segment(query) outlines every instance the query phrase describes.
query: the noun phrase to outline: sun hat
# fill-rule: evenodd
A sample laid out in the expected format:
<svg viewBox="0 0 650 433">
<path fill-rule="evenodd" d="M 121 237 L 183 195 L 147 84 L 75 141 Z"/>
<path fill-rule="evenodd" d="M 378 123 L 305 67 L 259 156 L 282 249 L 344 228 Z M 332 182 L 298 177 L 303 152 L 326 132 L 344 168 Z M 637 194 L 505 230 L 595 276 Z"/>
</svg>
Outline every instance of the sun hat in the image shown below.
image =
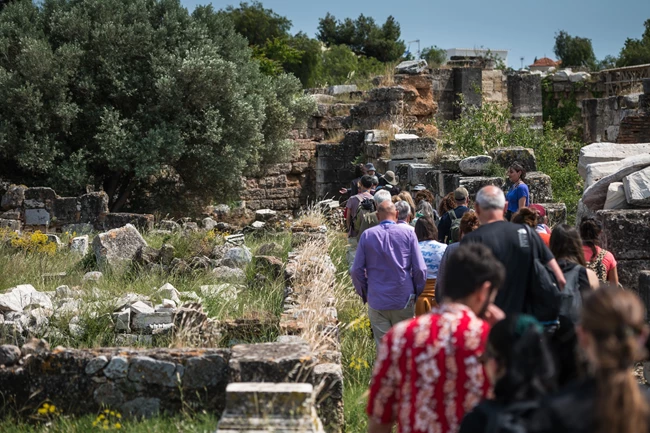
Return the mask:
<svg viewBox="0 0 650 433">
<path fill-rule="evenodd" d="M 392 185 L 396 185 L 398 184 L 398 180 L 397 180 L 394 172 L 392 171 L 388 171 L 383 175 L 383 179 L 389 184 Z"/>
</svg>

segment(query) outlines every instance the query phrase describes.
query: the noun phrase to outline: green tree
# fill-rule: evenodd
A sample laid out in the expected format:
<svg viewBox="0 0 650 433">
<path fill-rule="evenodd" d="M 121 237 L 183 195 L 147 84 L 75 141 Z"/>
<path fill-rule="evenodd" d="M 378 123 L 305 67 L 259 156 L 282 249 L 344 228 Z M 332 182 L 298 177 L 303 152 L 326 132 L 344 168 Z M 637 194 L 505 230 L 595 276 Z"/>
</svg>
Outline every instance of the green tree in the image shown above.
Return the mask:
<svg viewBox="0 0 650 433">
<path fill-rule="evenodd" d="M 179 205 L 185 200 L 225 199 L 236 195 L 242 175 L 264 163 L 273 162 L 291 150 L 286 134 L 296 122 L 306 119 L 314 103 L 299 94 L 299 81 L 289 75 L 267 76 L 261 73 L 244 38 L 239 35 L 229 21 L 209 7 L 198 7 L 191 16 L 178 0 L 45 0 L 37 4 L 24 0 L 10 3 L 0 14 L 0 95 L 4 102 L 0 108 L 0 171 L 32 184 L 48 182 L 63 194 L 79 194 L 88 183 L 104 189 L 109 196 L 111 210 L 116 211 L 126 205 L 134 191 L 150 197 L 169 196 Z"/>
<path fill-rule="evenodd" d="M 590 39 L 570 35 L 564 31 L 560 31 L 555 37 L 554 53 L 562 62 L 562 67 L 584 67 L 592 70 L 596 70 L 596 59 L 593 50 L 592 44 Z"/>
<path fill-rule="evenodd" d="M 426 60 L 430 67 L 438 67 L 442 65 L 446 62 L 447 55 L 445 50 L 435 46 L 423 48 L 420 58 Z"/>
<path fill-rule="evenodd" d="M 644 22 L 645 31 L 640 39 L 626 39 L 624 46 L 621 51 L 616 65 L 620 67 L 637 65 L 650 63 L 650 18 Z"/>
<path fill-rule="evenodd" d="M 606 55 L 602 60 L 598 61 L 597 65 L 597 69 L 600 70 L 615 68 L 617 65 L 618 59 L 615 57 L 610 55 Z"/>
<path fill-rule="evenodd" d="M 246 2 L 241 2 L 239 7 L 228 6 L 222 13 L 228 16 L 233 22 L 236 31 L 248 39 L 249 44 L 260 47 L 265 45 L 267 41 L 271 40 L 288 38 L 292 23 L 288 18 L 279 15 L 271 9 L 265 9 L 260 1 L 254 1 L 250 4 Z"/>
<path fill-rule="evenodd" d="M 405 49 L 405 43 L 400 39 L 401 33 L 400 24 L 390 15 L 382 26 L 378 26 L 372 17 L 367 17 L 362 14 L 355 20 L 347 18 L 343 21 L 338 21 L 332 14 L 328 13 L 325 18 L 319 20 L 317 38 L 328 46 L 341 45 L 346 45 L 357 54 L 372 57 L 382 62 L 391 62 L 400 59 Z"/>
</svg>

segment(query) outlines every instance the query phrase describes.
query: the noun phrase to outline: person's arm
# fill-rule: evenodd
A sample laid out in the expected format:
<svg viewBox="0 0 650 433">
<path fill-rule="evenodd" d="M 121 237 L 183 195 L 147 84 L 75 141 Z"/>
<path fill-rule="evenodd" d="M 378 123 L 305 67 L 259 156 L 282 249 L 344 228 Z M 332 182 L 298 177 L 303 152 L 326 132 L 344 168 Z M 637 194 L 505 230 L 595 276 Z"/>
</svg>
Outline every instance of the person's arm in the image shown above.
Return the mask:
<svg viewBox="0 0 650 433">
<path fill-rule="evenodd" d="M 367 236 L 360 236 L 354 260 L 350 273 L 353 284 L 357 293 L 362 298 L 364 305 L 367 301 L 367 294 L 368 288 L 366 272 L 365 254 L 364 247 Z"/>
<path fill-rule="evenodd" d="M 619 281 L 617 270 L 617 266 L 614 266 L 608 273 L 607 277 L 607 281 L 613 285 L 618 287 Z"/>
<path fill-rule="evenodd" d="M 518 200 L 517 201 L 518 206 L 518 210 L 524 207 L 526 207 L 526 203 L 528 199 L 529 195 L 528 186 L 524 183 L 522 183 L 516 187 Z"/>
<path fill-rule="evenodd" d="M 412 271 L 411 269 L 413 282 L 417 296 L 421 294 L 425 288 L 427 275 L 427 268 L 417 240 L 417 238 L 414 232 L 410 232 L 411 245 Z"/>
<path fill-rule="evenodd" d="M 350 227 L 351 229 L 352 211 L 352 201 L 354 198 L 354 196 L 349 198 L 347 203 L 346 206 L 347 210 L 346 215 L 346 228 L 349 233 Z"/>
<path fill-rule="evenodd" d="M 595 290 L 599 289 L 600 283 L 598 277 L 594 271 L 590 269 L 586 269 L 586 272 L 590 288 L 590 289 Z"/>
<path fill-rule="evenodd" d="M 524 207 L 526 207 L 526 196 L 522 196 L 518 201 L 518 209 L 520 209 Z"/>
</svg>

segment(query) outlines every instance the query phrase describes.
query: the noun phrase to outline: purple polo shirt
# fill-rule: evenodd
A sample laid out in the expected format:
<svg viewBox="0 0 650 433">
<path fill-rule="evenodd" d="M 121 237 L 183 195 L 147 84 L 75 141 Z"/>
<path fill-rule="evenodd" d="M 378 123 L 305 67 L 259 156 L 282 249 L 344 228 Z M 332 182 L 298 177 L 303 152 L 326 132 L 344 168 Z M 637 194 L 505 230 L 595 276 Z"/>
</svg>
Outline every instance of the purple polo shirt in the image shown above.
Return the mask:
<svg viewBox="0 0 650 433">
<path fill-rule="evenodd" d="M 351 273 L 353 283 L 358 294 L 375 310 L 399 310 L 405 308 L 410 295 L 414 293 L 421 295 L 426 283 L 426 266 L 419 247 L 416 235 L 413 230 L 407 230 L 390 221 L 383 221 L 379 225 L 364 231 L 360 237 Z"/>
</svg>

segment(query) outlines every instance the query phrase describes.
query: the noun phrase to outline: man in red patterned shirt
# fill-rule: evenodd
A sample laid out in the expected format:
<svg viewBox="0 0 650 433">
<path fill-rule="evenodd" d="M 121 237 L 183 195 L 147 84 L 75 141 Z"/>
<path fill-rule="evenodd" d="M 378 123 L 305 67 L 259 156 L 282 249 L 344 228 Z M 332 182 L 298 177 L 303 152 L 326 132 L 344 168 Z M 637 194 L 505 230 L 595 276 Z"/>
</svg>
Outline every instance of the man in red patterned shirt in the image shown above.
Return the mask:
<svg viewBox="0 0 650 433">
<path fill-rule="evenodd" d="M 473 244 L 460 246 L 448 259 L 445 271 L 449 277 L 449 289 L 445 288 L 445 302 L 427 314 L 395 325 L 383 338 L 374 367 L 367 409 L 370 433 L 390 433 L 394 422 L 398 423 L 398 433 L 457 433 L 464 414 L 472 410 L 489 392 L 490 386 L 479 358 L 484 352 L 490 325 L 503 318 L 503 312 L 491 304 L 505 277 L 505 269 L 486 246 Z"/>
</svg>

